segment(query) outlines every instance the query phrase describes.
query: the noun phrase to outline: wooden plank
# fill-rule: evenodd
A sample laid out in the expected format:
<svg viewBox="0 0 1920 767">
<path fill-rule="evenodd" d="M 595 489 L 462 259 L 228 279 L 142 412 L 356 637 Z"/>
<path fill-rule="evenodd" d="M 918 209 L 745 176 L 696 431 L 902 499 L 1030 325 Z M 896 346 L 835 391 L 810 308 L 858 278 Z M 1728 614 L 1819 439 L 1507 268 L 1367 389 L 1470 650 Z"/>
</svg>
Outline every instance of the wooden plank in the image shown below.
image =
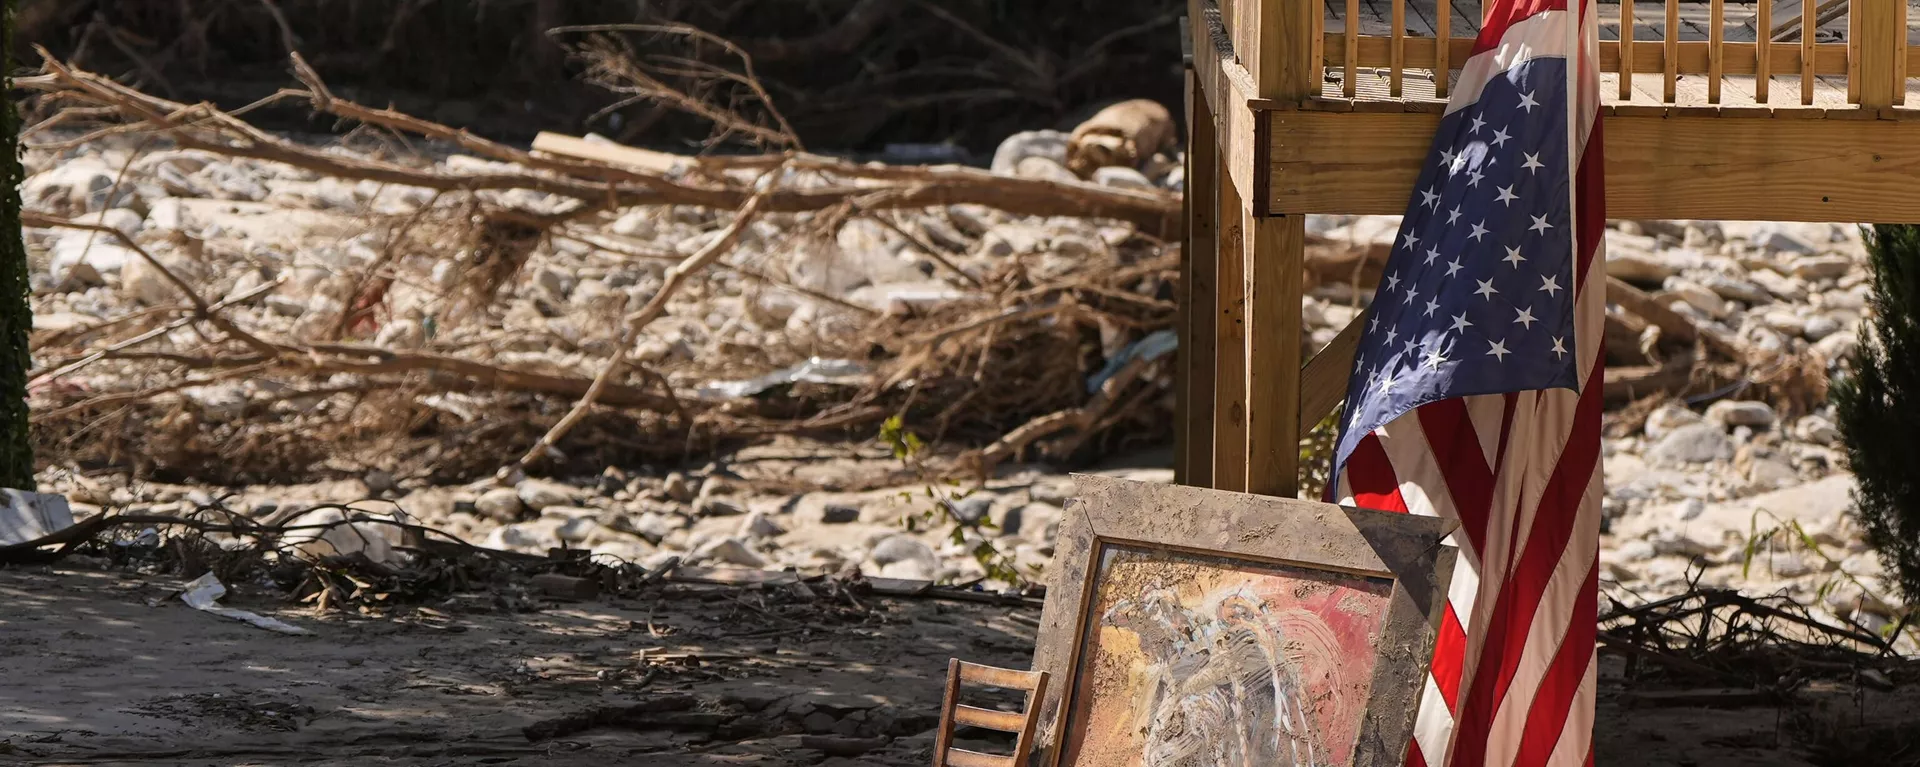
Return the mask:
<svg viewBox="0 0 1920 767">
<path fill-rule="evenodd" d="M 1434 73 L 1436 97 L 1440 99 L 1447 99 L 1449 86 L 1452 58 L 1450 45 L 1436 45 L 1436 57 L 1432 68 Z M 1438 40 L 1451 41 L 1450 27 L 1452 13 L 1451 0 L 1437 0 L 1436 29 L 1434 37 Z"/>
<path fill-rule="evenodd" d="M 1011 690 L 1032 691 L 1037 684 L 1042 672 L 1014 670 L 982 665 L 958 660 L 959 666 L 958 679 L 966 684 L 981 685 Z"/>
<path fill-rule="evenodd" d="M 1046 698 L 1051 673 L 1047 671 L 1038 671 L 1035 685 L 1025 700 L 1023 708 L 1025 712 L 1024 725 L 1017 738 L 1013 756 L 1018 760 L 1026 760 L 1030 758 L 1034 737 L 1039 719 L 1038 708 Z"/>
<path fill-rule="evenodd" d="M 1301 284 L 1305 242 L 1305 215 L 1247 217 L 1246 310 L 1247 334 L 1247 492 L 1291 498 L 1297 496 L 1298 430 L 1300 391 Z"/>
<path fill-rule="evenodd" d="M 1673 108 L 1664 117 L 1620 114 L 1606 119 L 1604 136 L 1608 170 L 1608 212 L 1614 218 L 1890 222 L 1911 221 L 1920 206 L 1920 120 L 1702 118 L 1683 108 Z M 1270 112 L 1272 211 L 1282 212 L 1392 215 L 1402 213 L 1438 121 L 1438 115 L 1411 113 Z M 1803 110 L 1780 110 L 1777 114 L 1790 115 Z"/>
<path fill-rule="evenodd" d="M 1721 90 L 1724 73 L 1724 0 L 1710 0 L 1709 59 L 1708 104 L 1721 104 Z"/>
<path fill-rule="evenodd" d="M 1756 44 L 1755 101 L 1760 104 L 1766 104 L 1769 98 L 1771 71 L 1770 49 L 1771 35 L 1762 34 L 1757 37 Z M 1771 29 L 1771 10 L 1774 4 L 1773 0 L 1757 0 L 1757 29 Z"/>
<path fill-rule="evenodd" d="M 1861 107 L 1878 108 L 1892 105 L 1897 67 L 1895 35 L 1904 37 L 1906 29 L 1901 25 L 1898 6 L 1906 0 L 1854 0 L 1851 13 L 1858 36 L 1854 40 L 1858 53 L 1858 70 L 1853 79 L 1857 81 Z"/>
<path fill-rule="evenodd" d="M 953 747 L 945 752 L 945 766 L 950 767 L 1017 767 L 1017 761 L 1011 757 L 986 754 Z"/>
<path fill-rule="evenodd" d="M 1801 34 L 1801 45 L 1802 59 L 1800 68 L 1802 79 L 1802 105 L 1811 105 L 1814 100 L 1814 81 L 1815 73 L 1813 66 L 1815 59 L 1814 49 L 1816 36 L 1810 33 Z M 1802 0 L 1802 18 L 1816 18 L 1815 0 Z"/>
<path fill-rule="evenodd" d="M 1317 91 L 1321 73 L 1321 62 L 1314 56 L 1323 16 L 1318 5 L 1300 0 L 1264 0 L 1247 4 L 1258 9 L 1258 38 L 1250 55 L 1243 53 L 1242 60 L 1252 62 L 1247 67 L 1253 74 L 1256 96 L 1263 98 L 1281 98 L 1295 101 Z"/>
<path fill-rule="evenodd" d="M 1405 64 L 1405 0 L 1390 0 L 1391 12 L 1391 44 L 1389 74 L 1389 95 L 1394 98 L 1403 98 L 1403 83 Z"/>
<path fill-rule="evenodd" d="M 954 720 L 958 725 L 977 727 L 1016 734 L 1024 730 L 1026 717 L 1018 713 L 984 709 L 962 704 L 954 708 Z"/>
<path fill-rule="evenodd" d="M 1619 40 L 1615 44 L 1619 61 L 1611 70 L 1621 73 L 1618 79 L 1619 99 L 1630 100 L 1632 91 L 1633 56 L 1635 52 L 1635 44 L 1634 3 L 1630 1 L 1620 2 L 1619 21 Z M 1603 60 L 1602 71 L 1609 71 Z"/>
<path fill-rule="evenodd" d="M 1342 29 L 1343 44 L 1341 49 L 1344 53 L 1343 84 L 1343 94 L 1350 99 L 1356 95 L 1356 63 L 1358 59 L 1357 45 L 1359 36 L 1359 23 L 1345 23 Z M 1345 18 L 1357 20 L 1359 16 L 1359 0 L 1346 0 L 1346 13 Z"/>
<path fill-rule="evenodd" d="M 1192 102 L 1185 188 L 1189 209 L 1185 258 L 1191 268 L 1185 290 L 1187 309 L 1180 358 L 1187 375 L 1185 421 L 1179 426 L 1185 437 L 1185 483 L 1201 487 L 1213 487 L 1214 409 L 1215 405 L 1217 292 L 1218 199 L 1218 154 L 1213 115 L 1204 99 L 1196 97 Z"/>
<path fill-rule="evenodd" d="M 1899 15 L 1893 22 L 1893 84 L 1893 106 L 1902 106 L 1907 103 L 1907 67 L 1908 63 L 1907 36 L 1907 0 L 1900 0 L 1893 6 Z"/>
<path fill-rule="evenodd" d="M 1244 248 L 1244 214 L 1242 200 L 1228 174 L 1218 173 L 1219 235 L 1216 248 L 1217 280 L 1215 343 L 1216 353 L 1213 468 L 1213 488 L 1241 492 L 1246 491 L 1246 340 Z"/>
<path fill-rule="evenodd" d="M 1302 368 L 1300 378 L 1301 397 L 1298 433 L 1301 440 L 1344 399 L 1360 339 L 1365 331 L 1366 313 L 1358 315 L 1309 361 Z"/>
<path fill-rule="evenodd" d="M 1723 47 L 1723 75 L 1745 75 L 1757 73 L 1757 42 L 1724 42 Z M 1710 43 L 1703 41 L 1684 41 L 1677 44 L 1676 71 L 1680 74 L 1705 74 L 1710 70 Z M 1635 41 L 1630 57 L 1635 73 L 1663 73 L 1666 68 L 1666 44 L 1662 41 Z M 1847 70 L 1848 48 L 1843 42 L 1817 45 L 1815 75 L 1844 75 Z M 1361 36 L 1357 41 L 1358 67 L 1383 67 L 1388 66 L 1390 39 L 1379 37 Z M 1438 45 L 1434 38 L 1412 38 L 1407 41 L 1406 66 L 1418 69 L 1434 66 Z M 1796 71 L 1801 68 L 1803 52 L 1796 46 L 1769 46 L 1770 71 Z M 1613 72 L 1622 69 L 1622 51 L 1617 41 L 1600 41 L 1598 50 L 1603 71 Z M 1474 40 L 1456 37 L 1449 46 L 1452 56 L 1463 59 L 1471 49 Z M 1329 59 L 1329 66 L 1344 66 L 1346 54 L 1337 52 Z"/>
<path fill-rule="evenodd" d="M 608 142 L 599 142 L 573 136 L 542 131 L 538 134 L 530 147 L 534 152 L 609 163 L 651 173 L 672 174 L 687 166 L 686 157 Z"/>
<path fill-rule="evenodd" d="M 1820 0 L 1810 13 L 1801 0 L 1774 0 L 1762 4 L 1757 28 L 1773 30 L 1766 36 L 1775 42 L 1784 42 L 1799 39 L 1803 19 L 1809 15 L 1815 18 L 1814 30 L 1838 18 L 1847 11 L 1848 0 Z"/>
<path fill-rule="evenodd" d="M 1666 15 L 1663 33 L 1664 52 L 1663 61 L 1664 78 L 1663 83 L 1663 103 L 1675 103 L 1676 95 L 1679 31 L 1679 0 L 1666 0 Z"/>
</svg>

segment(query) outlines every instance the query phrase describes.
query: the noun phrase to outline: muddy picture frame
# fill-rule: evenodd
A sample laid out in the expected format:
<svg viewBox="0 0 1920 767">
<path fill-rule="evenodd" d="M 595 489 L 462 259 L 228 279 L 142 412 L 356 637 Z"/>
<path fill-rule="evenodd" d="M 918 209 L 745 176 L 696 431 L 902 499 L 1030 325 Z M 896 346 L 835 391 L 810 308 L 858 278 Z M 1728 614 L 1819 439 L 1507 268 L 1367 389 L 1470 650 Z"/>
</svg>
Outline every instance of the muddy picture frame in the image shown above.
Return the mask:
<svg viewBox="0 0 1920 767">
<path fill-rule="evenodd" d="M 1026 763 L 1034 767 L 1057 767 L 1069 735 L 1085 723 L 1070 721 L 1085 665 L 1103 551 L 1118 545 L 1128 551 L 1223 561 L 1254 567 L 1277 567 L 1392 580 L 1390 596 L 1374 647 L 1377 658 L 1350 756 L 1343 764 L 1352 767 L 1401 767 L 1410 741 L 1456 554 L 1446 539 L 1456 525 L 1444 519 L 1175 485 L 1076 474 L 1077 491 L 1062 519 L 1032 669 L 1049 672 L 1056 681 L 1038 704 L 1039 733 Z"/>
</svg>

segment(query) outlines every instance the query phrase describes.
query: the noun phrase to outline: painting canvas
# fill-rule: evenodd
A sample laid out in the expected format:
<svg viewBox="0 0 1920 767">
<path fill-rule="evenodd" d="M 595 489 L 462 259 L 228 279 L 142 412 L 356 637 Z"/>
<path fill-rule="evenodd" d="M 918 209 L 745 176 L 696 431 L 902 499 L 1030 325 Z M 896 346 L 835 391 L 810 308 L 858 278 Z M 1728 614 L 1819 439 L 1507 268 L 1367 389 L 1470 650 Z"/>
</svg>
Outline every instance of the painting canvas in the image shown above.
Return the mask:
<svg viewBox="0 0 1920 767">
<path fill-rule="evenodd" d="M 1042 701 L 1036 766 L 1106 767 L 1197 765 L 1287 765 L 1322 767 L 1400 767 L 1408 744 L 1454 551 L 1444 540 L 1453 525 L 1442 520 L 1295 500 L 1096 477 L 1077 477 L 1078 492 L 1063 520 L 1033 667 L 1059 680 Z"/>
<path fill-rule="evenodd" d="M 1178 553 L 1165 554 L 1124 546 L 1106 546 L 1101 554 L 1072 711 L 1082 726 L 1065 745 L 1063 764 L 1105 767 L 1126 764 L 1324 765 L 1349 762 L 1372 680 L 1373 646 L 1386 619 L 1392 580 Z"/>
</svg>

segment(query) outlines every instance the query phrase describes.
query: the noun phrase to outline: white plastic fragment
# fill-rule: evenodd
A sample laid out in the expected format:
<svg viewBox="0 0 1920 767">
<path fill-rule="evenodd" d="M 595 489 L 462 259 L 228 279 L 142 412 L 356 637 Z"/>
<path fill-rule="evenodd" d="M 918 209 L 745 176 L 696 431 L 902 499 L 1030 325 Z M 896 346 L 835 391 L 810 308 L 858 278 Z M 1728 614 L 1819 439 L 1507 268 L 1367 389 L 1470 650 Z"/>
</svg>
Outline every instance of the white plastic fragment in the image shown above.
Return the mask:
<svg viewBox="0 0 1920 767">
<path fill-rule="evenodd" d="M 72 526 L 75 522 L 67 500 L 64 496 L 11 489 L 0 488 L 0 545 L 11 545 L 38 539 Z"/>
<path fill-rule="evenodd" d="M 306 629 L 272 618 L 242 610 L 221 606 L 216 601 L 226 593 L 226 587 L 209 571 L 188 584 L 181 595 L 182 601 L 197 610 L 247 623 L 262 629 L 290 635 L 307 635 L 313 633 Z"/>
</svg>

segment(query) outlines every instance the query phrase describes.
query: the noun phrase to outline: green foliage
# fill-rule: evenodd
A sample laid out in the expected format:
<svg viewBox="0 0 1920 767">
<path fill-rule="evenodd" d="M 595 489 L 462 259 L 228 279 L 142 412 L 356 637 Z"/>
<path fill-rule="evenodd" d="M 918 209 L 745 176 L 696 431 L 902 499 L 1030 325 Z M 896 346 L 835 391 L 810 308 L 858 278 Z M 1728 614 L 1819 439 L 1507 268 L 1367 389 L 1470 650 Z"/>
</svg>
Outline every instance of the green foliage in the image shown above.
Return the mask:
<svg viewBox="0 0 1920 767">
<path fill-rule="evenodd" d="M 1752 515 L 1742 554 L 1742 578 L 1750 577 L 1756 564 L 1764 565 L 1771 571 L 1774 555 L 1795 552 L 1806 558 L 1818 558 L 1817 568 L 1825 574 L 1816 587 L 1815 602 L 1823 602 L 1840 587 L 1850 585 L 1865 597 L 1882 602 L 1889 602 L 1888 597 L 1844 568 L 1844 550 L 1838 557 L 1830 553 L 1796 520 L 1783 520 L 1763 508 Z M 1904 629 L 1916 641 L 1920 641 L 1920 626 L 1907 622 L 1890 622 L 1877 631 L 1881 638 L 1892 644 L 1896 633 Z M 1761 527 L 1763 517 L 1771 524 L 1767 527 Z"/>
<path fill-rule="evenodd" d="M 934 478 L 921 459 L 925 444 L 918 435 L 906 428 L 902 416 L 897 413 L 884 421 L 878 435 L 879 441 L 891 449 L 893 456 L 915 472 L 925 484 L 920 495 L 927 502 L 925 506 L 906 515 L 902 522 L 909 532 L 934 529 L 942 525 L 948 526 L 947 538 L 955 544 L 964 544 L 967 525 L 955 512 L 955 504 L 971 495 L 973 490 L 961 489 L 958 482 Z M 1012 556 L 1002 552 L 989 540 L 982 540 L 969 551 L 983 569 L 988 580 L 1002 582 L 1017 587 L 1025 584 L 1027 579 L 1021 575 Z M 999 529 L 991 520 L 982 518 L 972 526 L 984 531 Z M 899 497 L 910 506 L 917 504 L 915 493 L 902 490 Z"/>
<path fill-rule="evenodd" d="M 1881 225 L 1864 230 L 1874 278 L 1871 302 L 1875 315 L 1850 361 L 1848 375 L 1834 383 L 1831 395 L 1847 447 L 1849 462 L 1857 480 L 1853 511 L 1888 572 L 1894 574 L 1907 603 L 1920 602 L 1920 472 L 1914 469 L 1914 455 L 1920 455 L 1920 354 L 1920 227 L 1909 225 Z"/>
<path fill-rule="evenodd" d="M 0 193 L 0 486 L 33 490 L 33 460 L 25 383 L 30 363 L 28 341 L 33 321 L 27 298 L 29 289 L 27 258 L 21 232 L 19 186 L 24 177 L 18 153 L 19 116 L 11 98 L 5 98 L 0 113 Z M 0 30 L 0 60 L 12 65 L 15 0 L 6 0 Z M 6 80 L 6 92 L 12 92 L 10 75 Z"/>
<path fill-rule="evenodd" d="M 1298 482 L 1301 498 L 1318 499 L 1322 497 L 1331 473 L 1332 463 L 1337 445 L 1339 420 L 1344 408 L 1343 404 L 1327 414 L 1299 443 Z"/>
</svg>

